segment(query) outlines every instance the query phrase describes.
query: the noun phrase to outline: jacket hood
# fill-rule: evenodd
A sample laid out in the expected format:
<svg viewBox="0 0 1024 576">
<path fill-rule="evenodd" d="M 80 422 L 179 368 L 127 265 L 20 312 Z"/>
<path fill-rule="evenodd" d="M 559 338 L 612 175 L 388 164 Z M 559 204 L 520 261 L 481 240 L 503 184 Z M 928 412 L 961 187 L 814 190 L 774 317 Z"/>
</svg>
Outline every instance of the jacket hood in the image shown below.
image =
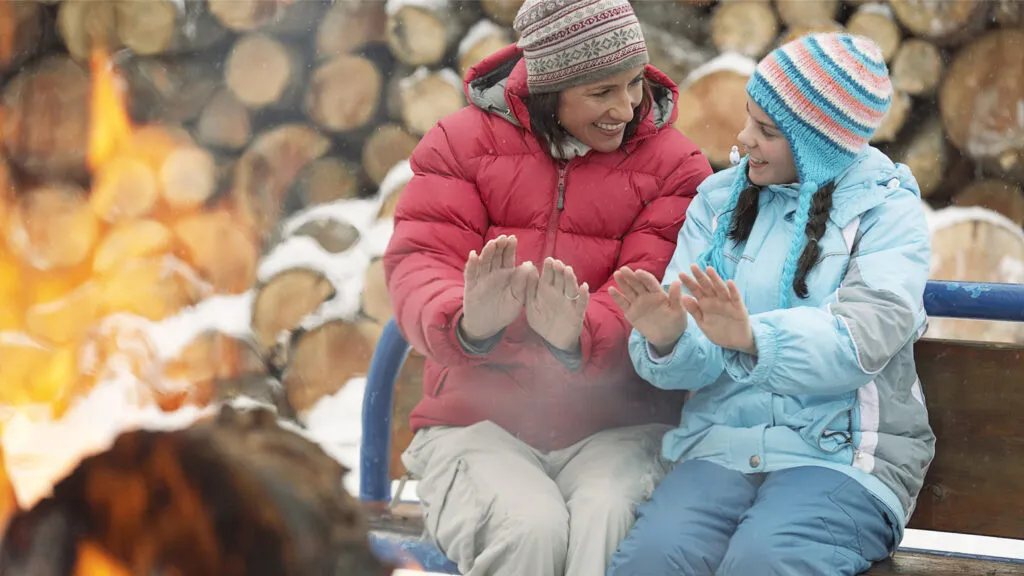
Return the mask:
<svg viewBox="0 0 1024 576">
<path fill-rule="evenodd" d="M 522 57 L 522 51 L 514 44 L 501 49 L 469 69 L 464 82 L 465 95 L 469 103 L 487 112 L 491 113 L 527 130 L 531 131 L 526 99 L 529 95 L 525 62 Z M 648 64 L 644 70 L 653 98 L 652 110 L 642 122 L 628 147 L 674 122 L 677 116 L 678 87 L 671 79 L 658 69 Z"/>
</svg>

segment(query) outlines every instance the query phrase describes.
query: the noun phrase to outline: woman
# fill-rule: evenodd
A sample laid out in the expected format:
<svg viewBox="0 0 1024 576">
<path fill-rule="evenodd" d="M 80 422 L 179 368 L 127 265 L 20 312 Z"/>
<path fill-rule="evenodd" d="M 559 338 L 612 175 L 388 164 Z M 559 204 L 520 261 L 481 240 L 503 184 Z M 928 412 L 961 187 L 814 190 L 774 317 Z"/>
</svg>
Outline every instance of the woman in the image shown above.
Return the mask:
<svg viewBox="0 0 1024 576">
<path fill-rule="evenodd" d="M 635 519 L 635 506 L 647 497 L 664 471 L 656 456 L 667 424 L 678 420 L 683 395 L 655 390 L 638 378 L 627 357 L 628 326 L 607 292 L 612 272 L 622 266 L 662 274 L 697 184 L 712 173 L 709 164 L 692 143 L 674 128 L 677 87 L 650 65 L 638 22 L 627 0 L 531 0 L 524 3 L 514 23 L 521 40 L 480 63 L 466 77 L 466 93 L 472 105 L 444 119 L 425 136 L 410 158 L 414 173 L 397 206 L 394 234 L 385 255 L 385 271 L 396 319 L 412 346 L 426 356 L 423 399 L 410 417 L 416 435 L 402 460 L 418 482 L 427 530 L 441 549 L 467 575 L 598 576 Z"/>
<path fill-rule="evenodd" d="M 839 33 L 807 35 L 776 49 L 759 63 L 747 86 L 747 122 L 738 140 L 748 153 L 738 166 L 709 178 L 689 211 L 675 254 L 662 282 L 646 271 L 620 269 L 612 295 L 635 328 L 629 347 L 636 370 L 659 389 L 693 390 L 678 427 L 665 436 L 664 458 L 678 463 L 641 508 L 636 525 L 613 558 L 609 576 L 858 574 L 896 550 L 934 453 L 934 439 L 914 362 L 913 347 L 927 321 L 922 301 L 929 270 L 930 240 L 917 183 L 907 166 L 895 164 L 868 143 L 890 107 L 892 88 L 881 50 L 868 38 Z"/>
</svg>

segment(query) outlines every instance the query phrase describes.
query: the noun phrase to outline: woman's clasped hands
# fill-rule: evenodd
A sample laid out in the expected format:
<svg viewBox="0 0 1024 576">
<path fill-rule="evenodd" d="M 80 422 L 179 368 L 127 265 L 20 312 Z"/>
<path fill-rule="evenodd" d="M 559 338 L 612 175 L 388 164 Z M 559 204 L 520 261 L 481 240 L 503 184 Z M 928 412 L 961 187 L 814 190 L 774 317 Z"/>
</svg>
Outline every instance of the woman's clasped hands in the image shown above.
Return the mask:
<svg viewBox="0 0 1024 576">
<path fill-rule="evenodd" d="M 512 323 L 525 307 L 528 325 L 555 348 L 570 352 L 578 351 L 586 306 L 589 301 L 589 287 L 586 282 L 578 283 L 572 267 L 552 258 L 546 258 L 542 270 L 538 271 L 531 261 L 516 266 L 517 237 L 503 235 L 487 242 L 479 254 L 472 250 L 467 260 L 464 271 L 464 291 L 462 329 L 465 335 L 474 340 L 483 340 L 495 335 Z"/>
<path fill-rule="evenodd" d="M 644 270 L 633 271 L 626 266 L 613 273 L 617 286 L 609 289 L 611 297 L 622 310 L 628 322 L 641 333 L 660 355 L 668 355 L 685 331 L 688 323 L 687 312 L 692 317 L 706 337 L 713 343 L 724 348 L 756 355 L 757 351 L 748 312 L 733 280 L 724 281 L 711 266 L 702 271 L 695 263 L 691 267 L 692 277 L 683 273 L 664 290 L 656 277 Z M 689 291 L 689 295 L 682 293 L 683 285 Z"/>
</svg>

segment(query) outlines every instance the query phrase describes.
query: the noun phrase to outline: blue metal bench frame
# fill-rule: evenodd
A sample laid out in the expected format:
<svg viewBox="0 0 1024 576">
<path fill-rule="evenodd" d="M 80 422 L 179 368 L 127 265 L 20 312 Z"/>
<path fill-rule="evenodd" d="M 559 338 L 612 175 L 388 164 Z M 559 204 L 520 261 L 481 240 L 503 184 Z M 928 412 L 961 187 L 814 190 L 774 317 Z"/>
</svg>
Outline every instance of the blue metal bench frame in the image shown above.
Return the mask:
<svg viewBox="0 0 1024 576">
<path fill-rule="evenodd" d="M 392 500 L 390 470 L 391 424 L 395 381 L 404 364 L 410 349 L 393 318 L 387 323 L 375 349 L 368 373 L 362 411 L 362 431 L 360 453 L 360 499 L 365 502 L 388 503 Z M 1024 322 L 1024 284 L 985 283 L 946 281 L 928 281 L 924 295 L 925 309 L 929 316 L 935 317 Z M 377 552 L 393 558 L 397 548 L 414 557 L 425 569 L 451 574 L 458 574 L 457 568 L 449 561 L 428 541 L 411 540 L 371 533 L 371 542 Z"/>
</svg>

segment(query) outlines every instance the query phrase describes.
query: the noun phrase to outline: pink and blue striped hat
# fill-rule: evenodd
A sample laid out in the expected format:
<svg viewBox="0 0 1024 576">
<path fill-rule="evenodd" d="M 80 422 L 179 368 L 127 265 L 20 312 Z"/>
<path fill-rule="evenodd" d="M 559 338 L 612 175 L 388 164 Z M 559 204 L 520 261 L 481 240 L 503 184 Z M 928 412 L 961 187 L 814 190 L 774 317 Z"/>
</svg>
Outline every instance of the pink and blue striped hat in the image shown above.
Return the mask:
<svg viewBox="0 0 1024 576">
<path fill-rule="evenodd" d="M 830 181 L 847 167 L 873 136 L 888 111 L 892 96 L 892 88 L 887 68 L 880 48 L 868 38 L 843 33 L 819 33 L 801 37 L 774 50 L 759 63 L 747 86 L 747 93 L 771 118 L 790 143 L 801 184 L 811 182 L 820 186 Z"/>
</svg>

